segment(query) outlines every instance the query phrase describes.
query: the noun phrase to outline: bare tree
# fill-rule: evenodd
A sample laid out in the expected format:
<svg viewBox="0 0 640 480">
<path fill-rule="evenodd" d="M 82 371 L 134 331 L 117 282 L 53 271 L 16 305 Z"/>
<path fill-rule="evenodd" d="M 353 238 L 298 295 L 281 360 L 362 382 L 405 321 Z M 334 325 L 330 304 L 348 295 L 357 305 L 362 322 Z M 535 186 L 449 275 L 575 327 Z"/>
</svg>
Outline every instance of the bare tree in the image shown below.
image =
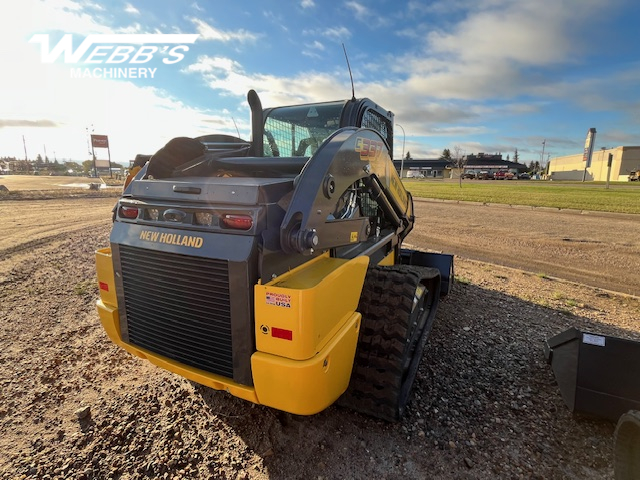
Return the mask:
<svg viewBox="0 0 640 480">
<path fill-rule="evenodd" d="M 451 150 L 451 160 L 453 167 L 458 170 L 459 181 L 460 189 L 462 186 L 462 176 L 465 165 L 466 167 L 467 159 L 465 154 L 464 156 L 464 152 L 459 145 L 455 145 Z"/>
</svg>

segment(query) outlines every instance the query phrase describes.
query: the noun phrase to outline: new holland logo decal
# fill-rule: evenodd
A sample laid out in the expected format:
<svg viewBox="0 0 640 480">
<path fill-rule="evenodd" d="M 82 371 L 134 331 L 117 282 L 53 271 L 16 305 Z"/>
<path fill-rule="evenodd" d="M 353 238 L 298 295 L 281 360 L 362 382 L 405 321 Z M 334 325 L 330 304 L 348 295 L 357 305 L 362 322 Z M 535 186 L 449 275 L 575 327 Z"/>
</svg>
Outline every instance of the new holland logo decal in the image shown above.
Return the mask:
<svg viewBox="0 0 640 480">
<path fill-rule="evenodd" d="M 162 233 L 155 231 L 142 230 L 139 237 L 142 240 L 156 243 L 160 243 L 179 246 L 185 246 L 195 248 L 201 248 L 204 242 L 204 238 L 197 236 L 168 233 Z"/>
</svg>

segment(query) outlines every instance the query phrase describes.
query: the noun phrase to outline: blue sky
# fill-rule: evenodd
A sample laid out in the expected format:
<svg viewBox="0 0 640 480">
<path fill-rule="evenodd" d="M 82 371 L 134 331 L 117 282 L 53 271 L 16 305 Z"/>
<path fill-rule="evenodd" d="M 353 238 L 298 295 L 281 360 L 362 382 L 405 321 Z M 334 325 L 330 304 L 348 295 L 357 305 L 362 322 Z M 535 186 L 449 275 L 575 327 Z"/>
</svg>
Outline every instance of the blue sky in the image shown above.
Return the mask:
<svg viewBox="0 0 640 480">
<path fill-rule="evenodd" d="M 161 1 L 4 0 L 0 20 L 2 74 L 0 78 L 0 156 L 24 157 L 23 135 L 30 159 L 47 149 L 48 158 L 87 160 L 87 132 L 109 135 L 112 160 L 125 163 L 137 153 L 153 153 L 171 138 L 217 132 L 250 136 L 246 93 L 251 87 L 261 95 L 263 107 L 349 98 L 352 92 L 341 43 L 348 49 L 357 97 L 368 97 L 395 113 L 406 134 L 405 149 L 415 158 L 437 158 L 444 148 L 459 146 L 464 153 L 499 152 L 512 158 L 517 147 L 521 161 L 540 160 L 545 139 L 545 158 L 582 152 L 588 128 L 597 127 L 596 148 L 640 144 L 640 63 L 637 34 L 640 6 L 636 0 L 454 0 L 432 1 L 358 0 L 337 1 L 303 0 L 287 1 Z M 43 62 L 40 44 L 28 41 L 36 34 L 49 34 L 51 49 L 66 34 L 72 34 L 74 51 L 89 34 L 199 34 L 179 62 L 163 64 L 161 53 L 145 64 L 112 64 L 66 63 L 62 54 L 52 63 Z M 102 79 L 100 74 L 72 79 L 71 69 L 123 67 L 156 68 L 153 78 Z M 402 130 L 396 129 L 395 158 L 402 156 Z"/>
</svg>

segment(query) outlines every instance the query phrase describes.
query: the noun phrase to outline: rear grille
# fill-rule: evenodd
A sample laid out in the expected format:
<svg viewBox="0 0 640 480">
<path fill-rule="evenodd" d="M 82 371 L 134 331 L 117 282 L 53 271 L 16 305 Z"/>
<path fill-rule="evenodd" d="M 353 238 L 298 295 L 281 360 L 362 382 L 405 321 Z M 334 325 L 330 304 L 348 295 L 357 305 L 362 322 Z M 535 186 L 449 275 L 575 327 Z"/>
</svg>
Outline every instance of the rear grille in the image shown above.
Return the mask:
<svg viewBox="0 0 640 480">
<path fill-rule="evenodd" d="M 161 252 L 119 245 L 129 342 L 187 365 L 217 374 L 233 378 L 231 324 L 228 273 L 228 266 L 226 261 Z"/>
</svg>

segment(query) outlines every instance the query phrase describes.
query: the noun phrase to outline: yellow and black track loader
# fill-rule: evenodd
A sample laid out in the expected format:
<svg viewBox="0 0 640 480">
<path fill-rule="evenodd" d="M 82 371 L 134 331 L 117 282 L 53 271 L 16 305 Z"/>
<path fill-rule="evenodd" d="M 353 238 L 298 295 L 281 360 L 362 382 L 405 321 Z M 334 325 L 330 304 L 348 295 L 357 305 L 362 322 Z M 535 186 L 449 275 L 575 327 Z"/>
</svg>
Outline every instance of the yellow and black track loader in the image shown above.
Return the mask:
<svg viewBox="0 0 640 480">
<path fill-rule="evenodd" d="M 300 415 L 316 414 L 337 401 L 359 411 L 392 421 L 400 418 L 407 403 L 440 296 L 448 293 L 453 279 L 453 256 L 401 249 L 402 241 L 414 226 L 413 201 L 400 180 L 391 159 L 393 144 L 393 114 L 367 99 L 340 101 L 263 109 L 257 94 L 250 90 L 248 100 L 251 109 L 252 141 L 226 135 L 173 139 L 153 155 L 129 181 L 115 208 L 109 247 L 96 252 L 100 296 L 97 306 L 101 321 L 111 340 L 131 353 L 196 382 L 256 403 Z"/>
</svg>

